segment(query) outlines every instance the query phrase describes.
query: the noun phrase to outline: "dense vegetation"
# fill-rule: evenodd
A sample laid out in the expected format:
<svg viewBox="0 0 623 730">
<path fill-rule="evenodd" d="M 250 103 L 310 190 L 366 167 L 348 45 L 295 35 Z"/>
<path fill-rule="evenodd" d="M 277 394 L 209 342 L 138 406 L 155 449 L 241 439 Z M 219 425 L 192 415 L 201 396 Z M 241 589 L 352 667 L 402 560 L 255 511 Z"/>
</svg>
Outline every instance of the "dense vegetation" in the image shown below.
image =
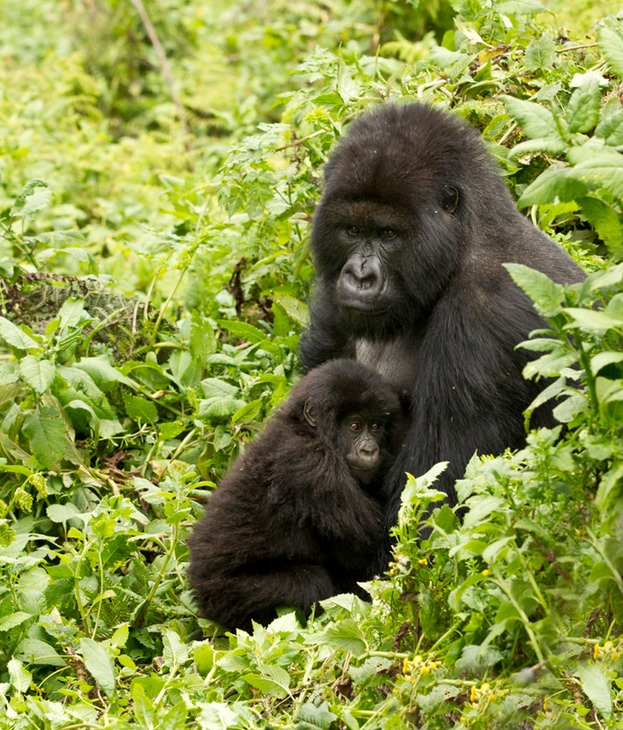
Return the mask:
<svg viewBox="0 0 623 730">
<path fill-rule="evenodd" d="M 599 16 L 590 4 L 557 19 L 536 0 L 349 1 L 271 0 L 267 3 L 115 0 L 4 0 L 0 39 L 0 622 L 0 728 L 350 728 L 603 728 L 623 725 L 623 19 Z M 185 580 L 188 532 L 209 493 L 243 443 L 251 439 L 297 377 L 297 344 L 312 276 L 306 243 L 324 161 L 350 118 L 386 99 L 421 99 L 442 104 L 478 127 L 503 168 L 520 207 L 573 255 L 590 274 L 585 284 L 564 288 L 521 266 L 510 271 L 551 324 L 526 345 L 541 355 L 525 375 L 554 379 L 542 398 L 558 398 L 556 412 L 565 430 L 530 432 L 527 448 L 495 458 L 473 459 L 458 486 L 462 520 L 446 505 L 432 512 L 429 539 L 418 540 L 417 523 L 435 497 L 434 480 L 442 465 L 407 481 L 390 578 L 370 584 L 372 605 L 346 595 L 325 602 L 325 614 L 303 626 L 290 613 L 251 634 L 224 635 L 197 617 Z"/>
</svg>

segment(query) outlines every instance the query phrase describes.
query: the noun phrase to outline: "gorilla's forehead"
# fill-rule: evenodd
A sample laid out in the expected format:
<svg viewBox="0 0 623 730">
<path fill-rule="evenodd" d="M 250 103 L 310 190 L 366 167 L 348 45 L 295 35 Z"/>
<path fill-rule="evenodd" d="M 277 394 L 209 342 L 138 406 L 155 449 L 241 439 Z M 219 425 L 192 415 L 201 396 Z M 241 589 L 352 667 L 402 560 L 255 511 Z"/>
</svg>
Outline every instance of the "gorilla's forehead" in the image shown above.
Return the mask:
<svg viewBox="0 0 623 730">
<path fill-rule="evenodd" d="M 331 219 L 332 223 L 338 225 L 355 225 L 360 228 L 379 229 L 392 227 L 397 228 L 408 228 L 413 221 L 413 204 L 410 197 L 400 200 L 395 196 L 385 196 L 375 190 L 373 193 L 356 197 L 335 196 L 325 202 L 325 209 L 324 214 Z"/>
</svg>

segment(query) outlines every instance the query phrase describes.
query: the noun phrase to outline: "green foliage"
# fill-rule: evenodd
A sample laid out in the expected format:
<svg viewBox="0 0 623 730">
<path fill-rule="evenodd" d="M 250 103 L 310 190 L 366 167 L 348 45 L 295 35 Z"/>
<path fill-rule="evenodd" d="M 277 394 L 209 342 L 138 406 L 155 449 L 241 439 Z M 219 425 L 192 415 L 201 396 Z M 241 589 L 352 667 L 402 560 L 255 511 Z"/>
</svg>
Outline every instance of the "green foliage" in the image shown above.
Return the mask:
<svg viewBox="0 0 623 730">
<path fill-rule="evenodd" d="M 6 0 L 0 32 L 0 271 L 0 730 L 94 726 L 117 728 L 404 728 L 616 727 L 623 722 L 623 456 L 622 107 L 622 25 L 615 17 L 600 20 L 593 40 L 571 41 L 539 2 L 308 2 L 226 3 Z M 409 478 L 395 534 L 397 542 L 389 579 L 369 584 L 373 604 L 342 595 L 324 602 L 325 613 L 303 625 L 288 611 L 266 628 L 228 636 L 197 616 L 185 579 L 188 533 L 221 474 L 285 396 L 296 374 L 296 351 L 312 274 L 306 244 L 324 162 L 349 120 L 371 106 L 389 100 L 441 103 L 480 128 L 520 204 L 592 274 L 581 284 L 565 288 L 524 266 L 507 266 L 549 324 L 524 345 L 535 355 L 524 375 L 548 381 L 526 416 L 551 399 L 563 428 L 530 432 L 526 448 L 494 458 L 473 459 L 458 486 L 459 510 L 441 504 L 433 484 L 443 465 Z"/>
</svg>

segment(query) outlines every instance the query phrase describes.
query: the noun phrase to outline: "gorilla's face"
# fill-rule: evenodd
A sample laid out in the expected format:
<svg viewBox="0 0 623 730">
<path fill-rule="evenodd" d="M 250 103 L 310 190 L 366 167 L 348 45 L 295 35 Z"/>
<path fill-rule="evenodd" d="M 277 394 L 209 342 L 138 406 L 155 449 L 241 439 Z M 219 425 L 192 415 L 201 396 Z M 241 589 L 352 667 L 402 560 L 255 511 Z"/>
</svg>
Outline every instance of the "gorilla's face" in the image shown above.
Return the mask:
<svg viewBox="0 0 623 730">
<path fill-rule="evenodd" d="M 385 109 L 382 117 L 371 115 L 356 121 L 334 152 L 325 169 L 326 187 L 314 219 L 312 242 L 320 280 L 346 322 L 355 332 L 386 333 L 400 327 L 405 321 L 424 318 L 447 286 L 466 251 L 460 250 L 466 225 L 462 162 L 464 154 L 454 135 L 439 129 L 439 119 L 446 120 L 444 116 L 421 109 L 416 119 L 403 107 Z M 391 132 L 383 120 L 391 116 Z"/>
</svg>

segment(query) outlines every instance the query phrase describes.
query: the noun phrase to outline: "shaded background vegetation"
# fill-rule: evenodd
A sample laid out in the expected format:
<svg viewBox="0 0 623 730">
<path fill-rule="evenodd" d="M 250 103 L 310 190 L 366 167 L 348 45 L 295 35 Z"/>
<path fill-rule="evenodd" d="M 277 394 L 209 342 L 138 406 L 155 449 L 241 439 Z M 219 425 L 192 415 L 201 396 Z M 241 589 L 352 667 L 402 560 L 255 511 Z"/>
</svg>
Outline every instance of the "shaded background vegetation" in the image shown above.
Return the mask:
<svg viewBox="0 0 623 730">
<path fill-rule="evenodd" d="M 4 0 L 0 34 L 0 342 L 0 728 L 128 727 L 275 728 L 613 727 L 623 721 L 623 532 L 621 511 L 623 392 L 623 21 L 614 2 L 540 5 L 536 0 L 406 2 L 350 0 L 260 3 L 114 0 Z M 408 481 L 390 579 L 372 585 L 372 606 L 346 596 L 327 601 L 325 615 L 303 627 L 290 614 L 251 635 L 220 636 L 218 628 L 197 619 L 185 578 L 188 530 L 239 447 L 255 435 L 297 376 L 296 350 L 313 272 L 305 245 L 327 155 L 351 118 L 389 99 L 440 102 L 480 129 L 525 213 L 566 248 L 591 274 L 586 285 L 563 289 L 517 266 L 512 273 L 552 324 L 530 347 L 543 354 L 526 375 L 555 378 L 545 397 L 557 397 L 566 432 L 533 432 L 523 452 L 472 462 L 458 488 L 465 515 L 461 523 L 447 506 L 432 513 L 430 539 L 418 541 L 417 522 L 434 496 L 435 471 Z"/>
</svg>

